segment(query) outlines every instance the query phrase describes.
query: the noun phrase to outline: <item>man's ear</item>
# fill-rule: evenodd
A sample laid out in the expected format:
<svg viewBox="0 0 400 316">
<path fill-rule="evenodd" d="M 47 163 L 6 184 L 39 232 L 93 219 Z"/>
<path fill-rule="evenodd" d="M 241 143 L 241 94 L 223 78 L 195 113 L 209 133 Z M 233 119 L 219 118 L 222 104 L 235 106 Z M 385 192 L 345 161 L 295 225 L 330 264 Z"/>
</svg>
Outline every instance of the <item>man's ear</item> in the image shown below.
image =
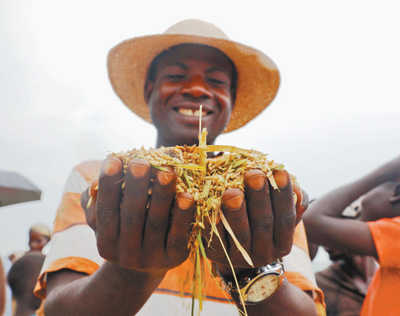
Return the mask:
<svg viewBox="0 0 400 316">
<path fill-rule="evenodd" d="M 145 93 L 144 95 L 146 103 L 148 103 L 149 100 L 153 90 L 154 85 L 154 81 L 148 80 L 146 80 L 145 87 Z"/>
</svg>

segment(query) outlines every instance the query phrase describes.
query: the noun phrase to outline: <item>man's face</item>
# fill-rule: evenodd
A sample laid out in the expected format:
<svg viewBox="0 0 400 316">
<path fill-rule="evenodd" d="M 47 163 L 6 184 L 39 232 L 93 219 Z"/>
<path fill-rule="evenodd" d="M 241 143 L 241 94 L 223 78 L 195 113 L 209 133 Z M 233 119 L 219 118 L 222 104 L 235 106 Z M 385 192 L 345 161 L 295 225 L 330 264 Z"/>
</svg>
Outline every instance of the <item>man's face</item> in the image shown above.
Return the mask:
<svg viewBox="0 0 400 316">
<path fill-rule="evenodd" d="M 158 146 L 192 145 L 198 144 L 199 124 L 200 115 L 202 122 L 202 127 L 206 127 L 208 132 L 208 143 L 213 143 L 216 137 L 222 133 L 229 121 L 233 105 L 234 95 L 232 91 L 233 69 L 232 65 L 226 56 L 217 50 L 208 47 L 196 45 L 184 45 L 173 48 L 169 53 L 161 57 L 155 71 L 154 81 L 147 81 L 146 96 L 153 122 L 158 131 Z M 202 104 L 202 112 L 198 111 Z"/>
</svg>

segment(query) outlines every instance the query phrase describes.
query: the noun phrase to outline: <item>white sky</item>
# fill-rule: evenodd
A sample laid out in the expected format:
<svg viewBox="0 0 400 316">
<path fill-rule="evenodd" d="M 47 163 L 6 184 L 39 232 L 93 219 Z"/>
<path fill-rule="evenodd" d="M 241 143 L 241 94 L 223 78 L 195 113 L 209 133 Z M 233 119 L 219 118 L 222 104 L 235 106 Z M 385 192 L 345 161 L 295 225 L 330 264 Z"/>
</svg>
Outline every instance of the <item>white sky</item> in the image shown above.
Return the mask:
<svg viewBox="0 0 400 316">
<path fill-rule="evenodd" d="M 284 163 L 289 171 L 296 176 L 313 199 L 335 187 L 358 177 L 399 154 L 400 116 L 400 81 L 399 6 L 397 1 L 325 1 L 321 0 L 263 1 L 206 0 L 200 1 L 85 1 L 71 0 L 64 2 L 49 0 L 1 0 L 0 8 L 0 170 L 19 171 L 42 189 L 42 200 L 0 208 L 0 252 L 5 255 L 13 251 L 27 250 L 28 230 L 33 223 L 44 222 L 51 226 L 59 203 L 66 178 L 73 165 L 87 159 L 103 159 L 109 150 L 118 151 L 143 146 L 155 146 L 155 129 L 130 112 L 115 95 L 107 78 L 106 56 L 110 48 L 128 38 L 162 32 L 172 24 L 186 18 L 199 18 L 218 25 L 230 38 L 266 52 L 277 64 L 281 73 L 282 81 L 278 96 L 268 109 L 248 126 L 219 138 L 217 143 L 257 149 L 269 154 L 271 159 Z"/>
</svg>

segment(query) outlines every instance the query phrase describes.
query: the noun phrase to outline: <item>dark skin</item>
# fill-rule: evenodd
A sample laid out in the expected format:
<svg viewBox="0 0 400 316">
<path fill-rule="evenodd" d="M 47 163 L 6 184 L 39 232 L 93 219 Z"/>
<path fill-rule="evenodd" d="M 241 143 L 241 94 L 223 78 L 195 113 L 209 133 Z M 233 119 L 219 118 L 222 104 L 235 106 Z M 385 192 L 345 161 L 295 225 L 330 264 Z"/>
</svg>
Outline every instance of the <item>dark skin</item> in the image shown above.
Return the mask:
<svg viewBox="0 0 400 316">
<path fill-rule="evenodd" d="M 48 238 L 45 236 L 36 232 L 30 232 L 29 235 L 29 243 L 30 251 L 42 251 L 45 245 L 49 242 L 49 238 Z"/>
<path fill-rule="evenodd" d="M 307 231 L 307 235 L 310 241 L 328 247 L 345 251 L 354 254 L 372 256 L 379 260 L 375 246 L 366 221 L 375 221 L 382 218 L 391 218 L 400 216 L 400 156 L 390 161 L 358 180 L 331 191 L 321 198 L 312 203 L 304 217 L 304 221 Z M 341 214 L 345 208 L 355 200 L 363 195 L 359 220 L 342 218 Z"/>
<path fill-rule="evenodd" d="M 33 291 L 36 284 L 36 281 L 42 267 L 45 257 L 40 251 L 29 251 L 25 255 L 14 262 L 8 273 L 8 282 L 12 291 L 13 298 L 16 300 L 16 306 L 14 316 L 29 316 L 35 313 L 35 312 L 40 306 L 41 300 L 35 296 L 34 297 Z"/>
<path fill-rule="evenodd" d="M 155 80 L 146 82 L 145 97 L 150 109 L 152 120 L 157 129 L 157 146 L 193 145 L 198 144 L 199 124 L 199 117 L 194 112 L 199 110 L 199 106 L 203 105 L 202 126 L 208 129 L 207 144 L 214 144 L 215 140 L 223 131 L 228 123 L 233 106 L 232 96 L 234 95 L 232 77 L 233 71 L 231 63 L 225 56 L 210 49 L 205 50 L 195 46 L 184 46 L 187 52 L 186 57 L 179 55 L 179 49 L 174 49 L 160 60 L 156 69 L 157 73 Z"/>
<path fill-rule="evenodd" d="M 98 250 L 107 261 L 92 275 L 88 276 L 67 270 L 49 274 L 48 282 L 48 295 L 45 308 L 46 315 L 135 315 L 162 281 L 167 271 L 182 264 L 189 256 L 187 245 L 195 206 L 193 197 L 188 193 L 182 193 L 175 197 L 177 176 L 171 167 L 166 171 L 156 170 L 154 177 L 150 208 L 146 211 L 148 189 L 152 175 L 150 164 L 141 158 L 130 162 L 126 172 L 124 199 L 121 205 L 121 179 L 124 175 L 121 160 L 108 157 L 103 163 L 99 177 L 94 179 L 88 189 L 82 195 L 81 204 L 85 211 L 87 222 L 96 234 Z M 228 123 L 234 100 L 232 88 L 232 67 L 225 56 L 209 48 L 189 45 L 176 50 L 173 54 L 161 60 L 157 68 L 154 80 L 147 82 L 145 92 L 154 124 L 158 131 L 157 146 L 169 146 L 198 143 L 198 120 L 193 111 L 203 104 L 205 111 L 202 122 L 209 132 L 208 143 L 213 143 Z M 251 171 L 245 176 L 246 189 L 244 193 L 238 189 L 230 189 L 224 192 L 222 209 L 235 234 L 242 243 L 256 266 L 262 266 L 288 253 L 291 249 L 296 222 L 308 205 L 307 195 L 296 187 L 299 198 L 296 206 L 293 199 L 293 190 L 289 175 L 284 169 L 276 173 L 276 181 L 281 190 L 272 190 L 266 176 L 262 171 Z M 315 304 L 309 296 L 286 280 L 276 295 L 256 306 L 246 308 L 250 315 L 316 315 Z M 230 238 L 223 237 L 236 272 L 250 268 Z M 214 242 L 215 251 L 207 250 L 207 257 L 214 262 L 224 274 L 229 275 L 231 271 L 218 243 Z M 82 297 L 94 298 L 83 303 Z M 90 195 L 93 203 L 87 207 Z M 220 221 L 218 230 L 224 232 Z M 94 189 L 98 183 L 98 190 Z"/>
<path fill-rule="evenodd" d="M 5 286 L 6 282 L 5 277 L 3 266 L 1 258 L 0 259 L 0 315 L 2 315 L 5 307 L 6 298 L 5 295 Z"/>
</svg>

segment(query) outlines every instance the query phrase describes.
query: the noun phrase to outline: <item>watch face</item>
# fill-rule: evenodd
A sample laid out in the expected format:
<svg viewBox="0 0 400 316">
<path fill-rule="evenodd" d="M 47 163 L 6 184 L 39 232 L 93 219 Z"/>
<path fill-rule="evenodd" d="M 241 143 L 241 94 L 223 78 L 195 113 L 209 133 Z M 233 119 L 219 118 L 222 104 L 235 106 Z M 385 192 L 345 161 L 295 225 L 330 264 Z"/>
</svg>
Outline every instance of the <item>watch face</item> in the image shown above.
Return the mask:
<svg viewBox="0 0 400 316">
<path fill-rule="evenodd" d="M 279 285 L 279 280 L 278 276 L 273 274 L 269 274 L 255 281 L 249 289 L 247 295 L 247 301 L 250 302 L 254 303 L 259 302 L 265 299 L 275 292 Z"/>
</svg>

